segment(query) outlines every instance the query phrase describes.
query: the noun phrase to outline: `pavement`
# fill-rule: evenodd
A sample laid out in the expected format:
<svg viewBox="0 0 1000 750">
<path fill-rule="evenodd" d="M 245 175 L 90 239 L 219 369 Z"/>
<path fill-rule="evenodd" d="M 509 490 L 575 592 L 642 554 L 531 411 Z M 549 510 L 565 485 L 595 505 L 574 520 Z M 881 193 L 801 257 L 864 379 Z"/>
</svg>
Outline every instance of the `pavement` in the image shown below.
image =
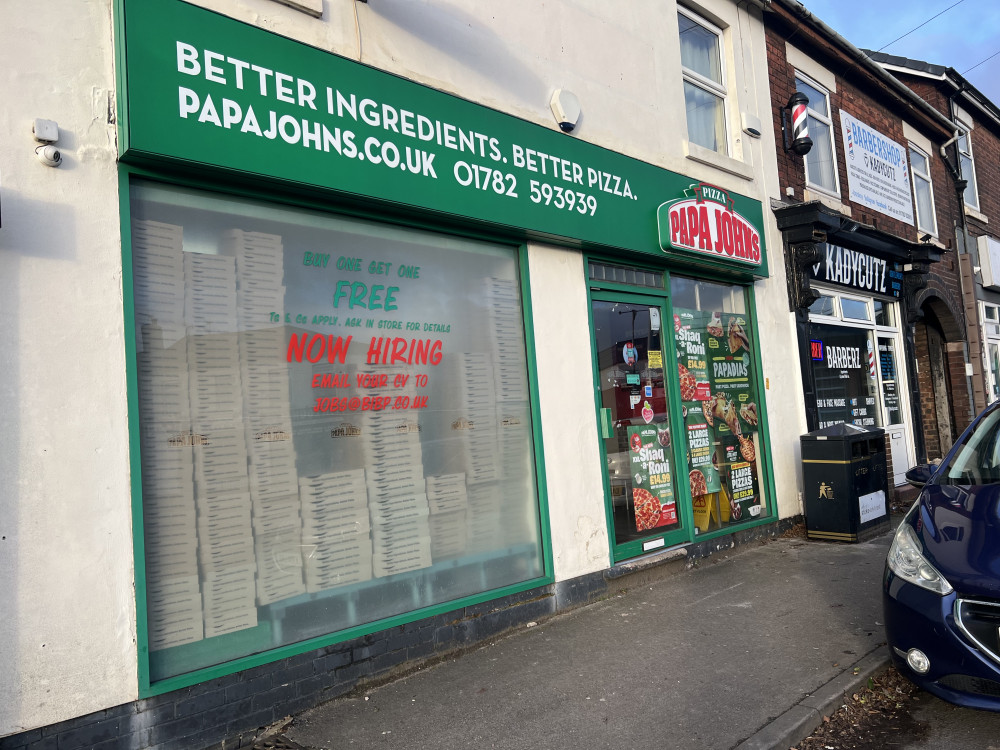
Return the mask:
<svg viewBox="0 0 1000 750">
<path fill-rule="evenodd" d="M 651 581 L 648 577 L 608 599 L 526 626 L 454 658 L 420 670 L 398 680 L 337 699 L 299 715 L 283 731 L 283 737 L 307 748 L 503 749 L 680 748 L 687 750 L 757 750 L 792 747 L 840 706 L 844 698 L 888 664 L 882 624 L 880 581 L 891 534 L 857 544 L 830 543 L 791 536 L 724 551 Z"/>
</svg>

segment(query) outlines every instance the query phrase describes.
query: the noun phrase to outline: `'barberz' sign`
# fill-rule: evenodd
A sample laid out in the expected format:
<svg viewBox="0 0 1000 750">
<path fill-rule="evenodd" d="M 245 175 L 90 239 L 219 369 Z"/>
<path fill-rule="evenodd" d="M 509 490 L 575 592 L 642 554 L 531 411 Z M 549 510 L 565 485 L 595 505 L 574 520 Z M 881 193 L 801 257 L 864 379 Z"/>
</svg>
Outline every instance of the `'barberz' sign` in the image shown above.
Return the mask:
<svg viewBox="0 0 1000 750">
<path fill-rule="evenodd" d="M 725 190 L 700 182 L 684 192 L 688 197 L 662 204 L 658 210 L 660 243 L 663 251 L 680 250 L 712 257 L 721 260 L 735 261 L 753 266 L 761 265 L 761 240 L 759 231 L 745 218 L 733 209 L 733 201 Z"/>
</svg>

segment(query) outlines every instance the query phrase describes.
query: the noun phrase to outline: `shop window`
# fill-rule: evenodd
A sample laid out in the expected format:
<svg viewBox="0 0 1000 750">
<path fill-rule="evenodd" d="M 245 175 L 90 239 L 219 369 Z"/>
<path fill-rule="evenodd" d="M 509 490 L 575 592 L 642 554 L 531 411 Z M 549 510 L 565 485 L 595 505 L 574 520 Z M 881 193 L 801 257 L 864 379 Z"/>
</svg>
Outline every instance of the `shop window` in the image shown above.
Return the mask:
<svg viewBox="0 0 1000 750">
<path fill-rule="evenodd" d="M 867 321 L 871 320 L 870 312 L 867 301 L 846 297 L 841 297 L 841 308 L 843 317 L 847 319 L 863 321 Z"/>
<path fill-rule="evenodd" d="M 910 143 L 909 151 L 914 194 L 916 199 L 917 227 L 921 231 L 937 236 L 937 229 L 929 158 L 923 151 Z"/>
<path fill-rule="evenodd" d="M 881 300 L 875 299 L 873 303 L 875 314 L 875 324 L 881 326 L 894 326 L 893 310 L 893 306 Z"/>
<path fill-rule="evenodd" d="M 663 290 L 663 273 L 629 266 L 622 266 L 594 261 L 590 261 L 588 265 L 588 273 L 591 281 L 608 281 Z"/>
<path fill-rule="evenodd" d="M 979 211 L 979 203 L 974 161 L 971 142 L 971 129 L 959 122 L 960 135 L 956 143 L 960 159 L 960 167 L 962 178 L 968 181 L 963 196 L 965 205 Z"/>
<path fill-rule="evenodd" d="M 150 672 L 153 681 L 541 577 L 543 568 L 517 252 L 509 247 L 136 181 L 131 193 L 138 404 Z"/>
<path fill-rule="evenodd" d="M 678 18 L 683 81 L 689 141 L 722 154 L 728 154 L 728 139 L 726 121 L 726 100 L 727 92 L 724 75 L 722 48 L 722 30 L 700 17 L 685 9 L 678 9 Z"/>
<path fill-rule="evenodd" d="M 836 166 L 836 154 L 834 142 L 834 130 L 828 92 L 817 84 L 798 73 L 795 79 L 796 91 L 808 97 L 807 117 L 809 133 L 814 145 L 805 158 L 806 185 L 839 195 L 839 185 Z"/>
<path fill-rule="evenodd" d="M 747 311 L 745 290 L 741 287 L 673 276 L 671 282 L 675 337 L 681 375 L 682 410 L 687 437 L 688 474 L 695 526 L 698 533 L 710 532 L 732 524 L 742 523 L 768 515 L 760 462 L 761 442 L 759 435 L 761 377 L 756 368 L 754 346 L 757 338 Z"/>
<path fill-rule="evenodd" d="M 837 315 L 836 298 L 832 296 L 821 294 L 809 308 L 811 315 L 832 316 Z"/>
</svg>

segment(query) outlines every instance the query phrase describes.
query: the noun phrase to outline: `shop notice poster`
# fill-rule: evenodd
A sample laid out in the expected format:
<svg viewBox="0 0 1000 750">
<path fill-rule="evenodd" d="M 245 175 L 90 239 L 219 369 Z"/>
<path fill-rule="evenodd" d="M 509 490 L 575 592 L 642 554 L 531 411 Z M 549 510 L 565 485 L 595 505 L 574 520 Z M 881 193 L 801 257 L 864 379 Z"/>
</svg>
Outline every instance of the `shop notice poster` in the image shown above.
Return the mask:
<svg viewBox="0 0 1000 750">
<path fill-rule="evenodd" d="M 722 491 L 729 501 L 720 508 L 722 521 L 741 522 L 760 514 L 760 495 L 758 485 L 755 436 L 759 421 L 753 367 L 752 347 L 745 314 L 677 309 L 675 325 L 682 399 L 688 431 L 689 476 L 695 506 L 696 524 L 701 528 L 708 528 L 714 504 L 696 499 L 700 496 Z"/>
<path fill-rule="evenodd" d="M 678 515 L 673 493 L 669 456 L 670 448 L 670 433 L 666 424 L 630 426 L 628 432 L 631 478 L 633 483 L 632 498 L 637 532 L 667 526 L 675 526 L 678 522 Z"/>
</svg>

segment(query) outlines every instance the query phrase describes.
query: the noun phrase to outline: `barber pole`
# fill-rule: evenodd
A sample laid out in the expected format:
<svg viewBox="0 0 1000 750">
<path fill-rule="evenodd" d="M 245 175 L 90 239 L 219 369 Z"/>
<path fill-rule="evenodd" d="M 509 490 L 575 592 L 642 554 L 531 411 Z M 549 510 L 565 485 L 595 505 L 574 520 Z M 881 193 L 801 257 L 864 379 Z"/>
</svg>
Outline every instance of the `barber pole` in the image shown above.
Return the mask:
<svg viewBox="0 0 1000 750">
<path fill-rule="evenodd" d="M 791 131 L 791 144 L 787 140 L 788 135 L 786 131 L 786 149 L 803 156 L 808 153 L 813 144 L 808 132 L 808 119 L 807 115 L 808 97 L 799 91 L 790 96 L 787 107 L 791 112 L 792 124 Z"/>
<path fill-rule="evenodd" d="M 872 343 L 869 339 L 867 343 L 869 370 L 870 377 L 873 379 L 876 378 L 876 367 L 875 354 Z"/>
</svg>

